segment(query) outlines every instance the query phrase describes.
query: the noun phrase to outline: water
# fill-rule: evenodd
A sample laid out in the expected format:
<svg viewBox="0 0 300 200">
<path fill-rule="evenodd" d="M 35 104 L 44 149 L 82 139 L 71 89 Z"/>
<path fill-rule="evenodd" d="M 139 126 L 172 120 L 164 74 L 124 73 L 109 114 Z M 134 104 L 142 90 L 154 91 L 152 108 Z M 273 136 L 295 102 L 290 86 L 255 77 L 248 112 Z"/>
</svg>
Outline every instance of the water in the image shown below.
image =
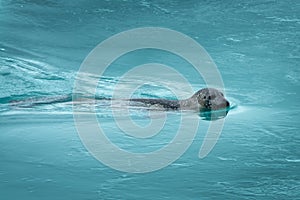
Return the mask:
<svg viewBox="0 0 300 200">
<path fill-rule="evenodd" d="M 299 48 L 300 4 L 295 1 L 260 1 L 256 0 L 244 2 L 236 1 L 227 2 L 193 1 L 141 1 L 137 3 L 133 1 L 42 1 L 21 0 L 17 1 L 1 1 L 0 22 L 0 144 L 0 193 L 2 199 L 188 199 L 300 199 L 299 171 L 300 167 L 299 137 L 299 88 L 300 82 L 299 57 Z M 115 34 L 133 28 L 147 26 L 165 27 L 184 33 L 199 42 L 209 53 L 216 63 L 224 81 L 227 97 L 236 107 L 226 116 L 224 128 L 218 142 L 210 154 L 203 159 L 198 159 L 198 152 L 208 127 L 209 121 L 201 120 L 196 136 L 187 151 L 177 160 L 165 168 L 154 172 L 142 174 L 134 174 L 114 170 L 103 164 L 90 155 L 80 140 L 75 128 L 71 105 L 62 102 L 30 107 L 13 107 L 11 101 L 35 98 L 41 99 L 66 96 L 70 97 L 77 72 L 84 58 L 98 43 Z M 113 88 L 124 72 L 137 65 L 152 62 L 165 63 L 184 73 L 195 91 L 205 86 L 203 80 L 196 75 L 185 61 L 164 52 L 147 50 L 119 58 L 99 81 L 97 92 L 99 96 L 111 97 Z M 169 112 L 164 132 L 148 140 L 137 139 L 133 140 L 119 131 L 114 122 L 110 110 L 103 104 L 97 111 L 98 119 L 106 130 L 110 133 L 108 137 L 123 148 L 133 152 L 147 152 L 156 150 L 167 144 L 174 136 L 178 127 L 179 113 Z M 158 98 L 174 98 L 173 92 L 152 81 L 141 87 L 134 94 L 139 97 Z M 148 110 L 132 110 L 131 117 L 142 126 L 149 124 Z M 178 90 L 183 97 L 190 95 L 180 84 L 166 80 L 159 80 L 172 85 Z M 124 84 L 130 85 L 143 82 L 147 77 L 143 77 L 139 80 L 132 80 Z M 100 77 L 88 74 L 87 79 L 92 81 Z M 159 120 L 161 113 L 156 113 Z M 191 118 L 196 116 L 190 113 Z"/>
</svg>

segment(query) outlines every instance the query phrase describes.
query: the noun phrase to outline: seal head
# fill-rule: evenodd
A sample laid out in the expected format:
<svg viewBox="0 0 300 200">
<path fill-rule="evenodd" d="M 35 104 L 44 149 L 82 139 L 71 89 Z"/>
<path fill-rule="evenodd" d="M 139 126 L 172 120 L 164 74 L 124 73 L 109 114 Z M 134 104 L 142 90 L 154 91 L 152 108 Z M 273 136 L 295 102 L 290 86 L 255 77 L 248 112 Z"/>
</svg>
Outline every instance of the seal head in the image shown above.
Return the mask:
<svg viewBox="0 0 300 200">
<path fill-rule="evenodd" d="M 225 98 L 223 93 L 216 89 L 212 88 L 204 88 L 195 93 L 191 98 L 193 99 L 197 99 L 197 103 L 198 101 L 200 111 L 209 111 L 225 109 L 229 107 L 230 105 L 230 104 Z"/>
</svg>

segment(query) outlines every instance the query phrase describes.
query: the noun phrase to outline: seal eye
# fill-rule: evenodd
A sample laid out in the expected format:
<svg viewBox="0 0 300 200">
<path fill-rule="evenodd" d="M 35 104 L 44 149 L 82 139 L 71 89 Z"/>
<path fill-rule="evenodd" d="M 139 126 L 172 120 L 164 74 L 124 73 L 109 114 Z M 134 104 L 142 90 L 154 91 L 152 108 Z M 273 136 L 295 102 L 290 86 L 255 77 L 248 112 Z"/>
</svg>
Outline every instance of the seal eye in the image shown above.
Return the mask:
<svg viewBox="0 0 300 200">
<path fill-rule="evenodd" d="M 208 99 L 211 100 L 211 96 L 208 96 Z"/>
<path fill-rule="evenodd" d="M 206 99 L 206 96 L 202 97 L 205 99 Z"/>
</svg>

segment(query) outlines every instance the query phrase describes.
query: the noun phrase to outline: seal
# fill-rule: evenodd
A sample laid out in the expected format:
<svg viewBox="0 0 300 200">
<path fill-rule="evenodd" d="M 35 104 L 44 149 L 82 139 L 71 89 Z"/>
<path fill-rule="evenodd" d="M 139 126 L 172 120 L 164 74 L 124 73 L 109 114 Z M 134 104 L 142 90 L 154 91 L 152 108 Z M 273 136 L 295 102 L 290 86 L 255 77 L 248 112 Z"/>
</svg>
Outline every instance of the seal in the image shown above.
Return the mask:
<svg viewBox="0 0 300 200">
<path fill-rule="evenodd" d="M 197 112 L 199 112 L 201 117 L 205 119 L 212 120 L 222 118 L 226 116 L 230 107 L 230 103 L 226 99 L 221 91 L 213 88 L 203 88 L 197 92 L 189 98 L 181 100 L 156 99 L 152 98 L 145 99 L 145 98 L 119 99 L 115 99 L 103 97 L 95 98 L 82 98 L 74 99 L 71 95 L 67 95 L 52 97 L 47 97 L 31 98 L 23 100 L 16 100 L 10 101 L 10 105 L 20 107 L 31 107 L 40 105 L 60 103 L 64 103 L 76 105 L 84 104 L 88 103 L 92 104 L 96 102 L 91 100 L 102 101 L 124 101 L 129 102 L 129 106 L 139 106 L 157 110 L 191 110 Z M 210 112 L 212 111 L 221 111 L 219 112 Z"/>
<path fill-rule="evenodd" d="M 224 97 L 224 94 L 220 91 L 216 89 L 212 88 L 203 88 L 187 99 L 179 100 L 156 99 L 147 99 L 139 98 L 127 99 L 131 102 L 139 102 L 145 105 L 146 106 L 153 106 L 160 107 L 167 110 L 192 110 L 202 112 L 212 111 L 225 109 L 229 108 L 230 104 L 228 100 Z"/>
</svg>

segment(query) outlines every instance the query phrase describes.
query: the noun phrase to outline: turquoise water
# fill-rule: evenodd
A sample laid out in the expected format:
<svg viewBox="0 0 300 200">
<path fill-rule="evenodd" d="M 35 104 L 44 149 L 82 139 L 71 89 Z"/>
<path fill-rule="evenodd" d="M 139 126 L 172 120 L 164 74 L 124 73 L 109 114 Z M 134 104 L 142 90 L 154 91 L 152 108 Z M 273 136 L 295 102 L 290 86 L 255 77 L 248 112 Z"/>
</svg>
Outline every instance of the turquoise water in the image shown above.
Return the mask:
<svg viewBox="0 0 300 200">
<path fill-rule="evenodd" d="M 138 2 L 130 1 L 42 1 L 21 0 L 17 1 L 0 1 L 0 157 L 0 191 L 1 199 L 257 199 L 300 199 L 300 153 L 298 149 L 300 140 L 299 129 L 300 76 L 299 61 L 300 4 L 296 1 L 208 1 L 142 1 Z M 196 136 L 187 151 L 177 160 L 168 166 L 153 172 L 141 174 L 128 173 L 112 169 L 98 161 L 86 150 L 77 133 L 72 113 L 72 106 L 64 102 L 22 107 L 13 106 L 11 102 L 17 100 L 40 100 L 59 97 L 70 97 L 77 72 L 83 60 L 97 44 L 115 34 L 129 29 L 148 26 L 165 27 L 184 33 L 198 42 L 206 49 L 216 63 L 223 79 L 227 97 L 235 107 L 226 117 L 223 131 L 214 149 L 203 159 L 199 159 L 198 153 L 210 121 L 201 120 Z M 191 84 L 195 91 L 206 85 L 201 77 L 197 76 L 184 60 L 161 51 L 144 50 L 121 58 L 111 65 L 109 69 L 99 82 L 97 91 L 99 96 L 111 97 L 114 86 L 123 74 L 132 67 L 144 63 L 155 62 L 167 64 L 182 72 Z M 117 128 L 110 111 L 105 105 L 100 105 L 97 111 L 98 119 L 112 141 L 124 149 L 134 152 L 150 152 L 167 144 L 174 136 L 178 128 L 179 113 L 173 112 L 168 113 L 165 130 L 160 134 L 148 140 L 133 140 L 129 137 L 124 137 Z M 151 82 L 138 89 L 135 96 L 151 98 L 174 98 L 174 94 L 166 88 Z M 148 111 L 136 109 L 131 114 L 142 125 L 149 123 Z M 171 82 L 183 95 L 188 95 L 179 83 Z M 87 80 L 98 80 L 98 76 L 88 75 Z M 127 82 L 130 86 L 140 79 Z M 196 117 L 191 112 L 189 117 Z"/>
</svg>

